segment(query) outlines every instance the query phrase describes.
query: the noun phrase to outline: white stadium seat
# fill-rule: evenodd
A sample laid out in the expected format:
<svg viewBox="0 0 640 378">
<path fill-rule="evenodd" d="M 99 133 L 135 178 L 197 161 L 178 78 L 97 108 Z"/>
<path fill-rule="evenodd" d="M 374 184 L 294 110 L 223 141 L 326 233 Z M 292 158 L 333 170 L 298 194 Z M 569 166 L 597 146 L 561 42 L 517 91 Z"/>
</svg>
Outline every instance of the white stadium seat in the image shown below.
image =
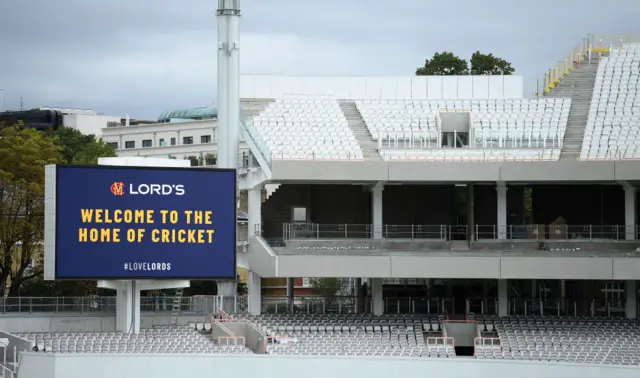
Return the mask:
<svg viewBox="0 0 640 378">
<path fill-rule="evenodd" d="M 253 124 L 264 140 L 271 154 L 273 159 L 356 160 L 363 160 L 363 153 L 336 99 L 323 97 L 305 97 L 280 98 L 271 103 L 259 114 L 253 118 Z"/>
<path fill-rule="evenodd" d="M 593 94 L 580 157 L 584 160 L 611 159 L 640 159 L 640 43 L 624 44 L 622 48 L 613 48 L 609 57 L 601 58 L 598 68 Z"/>
<path fill-rule="evenodd" d="M 374 140 L 382 139 L 390 148 L 382 151 L 381 155 L 386 159 L 439 160 L 558 160 L 566 128 L 571 102 L 569 98 L 544 98 L 539 99 L 437 100 L 359 100 L 356 104 Z M 440 119 L 440 112 L 468 112 L 470 115 L 469 148 L 440 148 L 439 138 L 441 134 Z"/>
</svg>

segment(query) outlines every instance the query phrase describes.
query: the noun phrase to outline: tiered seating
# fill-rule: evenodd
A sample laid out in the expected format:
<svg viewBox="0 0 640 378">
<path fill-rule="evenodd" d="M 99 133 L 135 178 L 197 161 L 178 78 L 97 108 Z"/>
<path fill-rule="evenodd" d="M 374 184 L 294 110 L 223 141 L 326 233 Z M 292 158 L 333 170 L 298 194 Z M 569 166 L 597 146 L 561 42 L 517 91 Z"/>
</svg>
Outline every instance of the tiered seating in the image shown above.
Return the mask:
<svg viewBox="0 0 640 378">
<path fill-rule="evenodd" d="M 635 44 L 624 44 L 622 48 L 615 48 L 611 51 L 610 56 L 601 59 L 598 68 L 580 159 L 640 159 L 640 44 Z"/>
<path fill-rule="evenodd" d="M 640 325 L 635 321 L 620 319 L 540 317 L 508 317 L 506 318 L 489 318 L 479 321 L 481 328 L 495 329 L 500 339 L 500 345 L 488 343 L 476 347 L 476 358 L 532 360 L 633 365 L 640 365 Z"/>
<path fill-rule="evenodd" d="M 341 160 L 363 160 L 362 151 L 337 101 L 331 98 L 313 97 L 300 97 L 298 98 L 285 98 L 277 99 L 268 105 L 265 110 L 253 118 L 254 125 L 265 141 L 273 159 L 318 159 Z"/>
<path fill-rule="evenodd" d="M 369 100 L 355 101 L 357 106 L 374 140 L 379 140 L 383 148 L 382 155 L 385 159 L 436 160 L 557 160 L 566 129 L 571 99 L 555 98 L 536 99 L 440 100 Z M 469 148 L 439 148 L 442 144 L 440 112 L 470 112 Z"/>
<path fill-rule="evenodd" d="M 455 358 L 454 344 L 445 342 L 446 338 L 424 337 L 424 332 L 440 332 L 440 325 L 438 317 L 405 315 L 377 317 L 366 315 L 284 315 L 266 314 L 258 317 L 245 315 L 275 341 L 268 346 L 268 353 L 282 355 L 385 356 L 426 357 Z"/>
<path fill-rule="evenodd" d="M 219 354 L 239 354 L 252 353 L 248 348 L 238 345 L 217 345 L 212 342 L 208 333 L 203 334 L 188 326 L 182 327 L 164 327 L 149 329 L 144 329 L 138 334 L 127 335 L 119 332 L 62 332 L 56 333 L 38 332 L 19 333 L 15 335 L 34 342 L 40 352 L 67 353 L 196 353 Z"/>
<path fill-rule="evenodd" d="M 384 150 L 380 152 L 381 156 L 386 160 L 406 160 L 429 161 L 522 161 L 545 160 L 559 160 L 560 148 L 544 149 L 481 149 L 459 148 L 455 149 L 443 148 L 435 148 L 433 149 L 402 149 Z"/>
</svg>

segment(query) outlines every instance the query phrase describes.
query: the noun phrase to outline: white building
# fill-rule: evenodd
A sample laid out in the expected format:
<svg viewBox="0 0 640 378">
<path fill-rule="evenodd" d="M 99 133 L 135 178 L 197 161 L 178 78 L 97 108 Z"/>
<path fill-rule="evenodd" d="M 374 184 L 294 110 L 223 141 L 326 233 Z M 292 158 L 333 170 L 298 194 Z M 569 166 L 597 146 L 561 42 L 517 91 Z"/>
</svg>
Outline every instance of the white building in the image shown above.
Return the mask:
<svg viewBox="0 0 640 378">
<path fill-rule="evenodd" d="M 52 110 L 61 112 L 63 116 L 63 126 L 78 130 L 84 135 L 93 134 L 100 138 L 102 131 L 102 129 L 114 124 L 122 124 L 122 117 L 118 116 L 109 116 L 97 113 L 94 110 L 82 109 L 54 108 L 48 107 L 39 107 L 39 110 Z"/>
</svg>

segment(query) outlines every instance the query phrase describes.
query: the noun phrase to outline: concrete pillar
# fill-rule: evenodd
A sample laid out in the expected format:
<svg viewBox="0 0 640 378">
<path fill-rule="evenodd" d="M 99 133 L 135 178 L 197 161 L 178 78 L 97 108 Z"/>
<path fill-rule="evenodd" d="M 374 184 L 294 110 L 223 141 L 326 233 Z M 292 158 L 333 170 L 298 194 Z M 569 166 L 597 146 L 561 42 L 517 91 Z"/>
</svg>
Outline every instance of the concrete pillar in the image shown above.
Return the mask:
<svg viewBox="0 0 640 378">
<path fill-rule="evenodd" d="M 371 290 L 372 312 L 374 316 L 380 316 L 384 314 L 383 284 L 383 278 L 370 278 Z"/>
<path fill-rule="evenodd" d="M 248 294 L 248 312 L 253 315 L 259 315 L 261 312 L 261 277 L 256 273 L 252 271 L 248 271 L 248 280 L 247 284 Z"/>
<path fill-rule="evenodd" d="M 248 230 L 249 242 L 252 236 L 260 236 L 261 224 L 261 207 L 262 203 L 261 198 L 261 191 L 262 187 L 261 185 L 254 188 L 248 190 Z"/>
<path fill-rule="evenodd" d="M 508 310 L 509 306 L 508 297 L 508 281 L 505 279 L 498 279 L 498 315 L 501 317 L 508 316 Z"/>
<path fill-rule="evenodd" d="M 635 230 L 636 226 L 636 188 L 629 184 L 624 184 L 625 198 L 625 240 L 636 240 L 636 234 Z"/>
<path fill-rule="evenodd" d="M 373 238 L 376 239 L 383 239 L 383 184 L 378 184 L 373 187 L 372 192 L 372 216 Z"/>
<path fill-rule="evenodd" d="M 467 233 L 469 241 L 474 241 L 476 236 L 475 233 L 475 201 L 474 188 L 474 184 L 469 184 L 467 187 L 467 217 L 468 229 Z"/>
<path fill-rule="evenodd" d="M 567 301 L 566 300 L 566 281 L 564 280 L 560 280 L 560 286 L 561 306 L 561 313 L 566 314 Z"/>
<path fill-rule="evenodd" d="M 362 284 L 362 279 L 360 278 L 354 278 L 355 304 L 354 308 L 355 306 L 354 312 L 356 313 L 360 313 L 363 301 Z"/>
<path fill-rule="evenodd" d="M 295 289 L 294 284 L 294 278 L 287 278 L 287 288 L 286 286 L 287 292 L 287 302 L 289 307 L 289 311 L 293 313 L 294 303 L 294 293 Z"/>
<path fill-rule="evenodd" d="M 497 239 L 502 240 L 507 239 L 507 188 L 505 182 L 498 182 L 496 187 L 497 193 Z"/>
<path fill-rule="evenodd" d="M 637 282 L 634 280 L 628 280 L 625 285 L 626 297 L 626 308 L 625 310 L 627 319 L 636 319 L 638 315 L 637 310 L 638 309 L 637 304 L 638 297 L 637 292 Z"/>
</svg>

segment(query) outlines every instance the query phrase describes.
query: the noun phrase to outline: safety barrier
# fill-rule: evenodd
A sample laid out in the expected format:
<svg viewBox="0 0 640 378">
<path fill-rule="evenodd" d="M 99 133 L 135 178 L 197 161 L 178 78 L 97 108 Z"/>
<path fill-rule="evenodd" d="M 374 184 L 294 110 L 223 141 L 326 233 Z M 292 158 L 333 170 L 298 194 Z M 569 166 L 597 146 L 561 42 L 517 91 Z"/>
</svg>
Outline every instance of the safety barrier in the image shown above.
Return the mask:
<svg viewBox="0 0 640 378">
<path fill-rule="evenodd" d="M 485 348 L 483 347 L 488 346 L 493 349 L 499 349 L 501 352 L 502 350 L 501 340 L 499 338 L 483 337 L 477 337 L 475 338 L 474 339 L 474 354 L 473 352 L 474 357 L 476 356 L 478 347 Z"/>
<path fill-rule="evenodd" d="M 640 42 L 639 36 L 627 35 L 611 35 L 595 36 L 592 34 L 588 34 L 563 58 L 559 61 L 544 74 L 543 79 L 537 80 L 536 91 L 536 96 L 542 96 L 556 87 L 559 82 L 575 68 L 580 68 L 583 63 L 591 64 L 591 59 L 592 53 L 596 53 L 600 55 L 604 53 L 608 53 L 615 47 L 622 47 L 624 43 Z"/>
<path fill-rule="evenodd" d="M 450 337 L 427 337 L 425 340 L 425 344 L 428 346 L 450 346 L 455 348 L 455 342 L 454 338 Z"/>
<path fill-rule="evenodd" d="M 222 345 L 246 346 L 246 341 L 244 337 L 240 336 L 221 336 L 217 338 L 218 345 Z M 231 344 L 230 341 L 234 341 Z M 223 340 L 225 342 L 223 345 Z"/>
</svg>

